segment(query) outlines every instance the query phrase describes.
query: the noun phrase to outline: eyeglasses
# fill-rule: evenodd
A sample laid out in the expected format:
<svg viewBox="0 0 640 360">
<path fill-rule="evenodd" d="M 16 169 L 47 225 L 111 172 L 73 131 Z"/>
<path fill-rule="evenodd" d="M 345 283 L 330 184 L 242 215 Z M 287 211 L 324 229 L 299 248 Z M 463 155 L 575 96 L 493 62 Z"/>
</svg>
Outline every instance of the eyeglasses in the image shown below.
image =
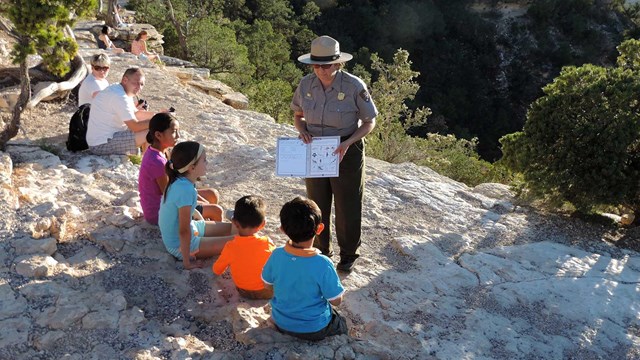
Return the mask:
<svg viewBox="0 0 640 360">
<path fill-rule="evenodd" d="M 111 68 L 108 66 L 93 66 L 93 68 L 97 71 L 107 71 Z"/>
<path fill-rule="evenodd" d="M 316 69 L 321 68 L 326 70 L 327 69 L 331 68 L 333 64 L 312 64 L 313 68 Z"/>
</svg>

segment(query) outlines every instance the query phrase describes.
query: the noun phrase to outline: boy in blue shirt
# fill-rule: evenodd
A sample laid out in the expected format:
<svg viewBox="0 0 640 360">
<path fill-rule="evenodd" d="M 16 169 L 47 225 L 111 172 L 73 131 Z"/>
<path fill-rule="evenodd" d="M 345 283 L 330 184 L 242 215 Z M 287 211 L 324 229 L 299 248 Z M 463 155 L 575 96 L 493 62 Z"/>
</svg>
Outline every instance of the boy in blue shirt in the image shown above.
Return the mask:
<svg viewBox="0 0 640 360">
<path fill-rule="evenodd" d="M 297 197 L 284 205 L 280 212 L 281 230 L 291 239 L 287 244 L 274 250 L 263 269 L 262 276 L 266 288 L 273 288 L 274 295 L 271 301 L 272 317 L 278 330 L 283 333 L 307 340 L 316 341 L 332 335 L 348 334 L 346 320 L 331 305 L 337 306 L 342 302 L 344 290 L 331 260 L 313 246 L 314 237 L 324 229 L 321 211 L 314 201 L 301 197 Z"/>
</svg>

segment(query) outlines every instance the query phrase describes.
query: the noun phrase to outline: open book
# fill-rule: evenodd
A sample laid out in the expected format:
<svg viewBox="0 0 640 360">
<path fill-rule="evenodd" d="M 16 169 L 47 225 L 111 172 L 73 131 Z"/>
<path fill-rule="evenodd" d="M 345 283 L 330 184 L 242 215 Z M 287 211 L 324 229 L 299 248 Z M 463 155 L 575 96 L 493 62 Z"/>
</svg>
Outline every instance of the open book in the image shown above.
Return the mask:
<svg viewBox="0 0 640 360">
<path fill-rule="evenodd" d="M 276 176 L 303 177 L 311 178 L 328 177 L 339 177 L 339 154 L 333 154 L 340 143 L 340 136 L 329 136 L 327 137 L 314 137 L 310 144 L 304 144 L 299 138 L 278 138 L 276 150 Z"/>
</svg>

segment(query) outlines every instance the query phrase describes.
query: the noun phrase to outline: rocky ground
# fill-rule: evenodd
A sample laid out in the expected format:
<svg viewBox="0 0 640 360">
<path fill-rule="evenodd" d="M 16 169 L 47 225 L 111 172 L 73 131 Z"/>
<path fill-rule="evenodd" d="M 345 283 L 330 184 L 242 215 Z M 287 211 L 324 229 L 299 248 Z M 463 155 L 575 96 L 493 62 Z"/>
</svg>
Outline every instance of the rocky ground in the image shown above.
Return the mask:
<svg viewBox="0 0 640 360">
<path fill-rule="evenodd" d="M 518 204 L 505 186 L 485 183 L 472 189 L 415 164 L 391 164 L 368 158 L 361 262 L 353 273 L 341 276 L 348 293 L 339 309 L 350 321 L 351 334 L 309 344 L 278 333 L 268 324 L 268 302 L 240 300 L 228 274 L 216 278 L 211 271 L 212 258 L 204 269 L 187 271 L 163 249 L 158 229 L 141 220 L 137 184 L 138 167 L 125 156 L 100 157 L 63 149 L 70 117 L 75 108 L 74 99 L 43 104 L 25 114 L 24 131 L 0 156 L 0 204 L 4 218 L 0 222 L 0 358 L 5 359 L 391 359 L 560 359 L 640 359 L 640 254 L 619 248 L 605 240 L 617 236 L 611 227 L 541 213 Z M 147 77 L 142 96 L 156 109 L 174 106 L 186 139 L 203 142 L 208 152 L 208 175 L 200 184 L 219 188 L 224 207 L 246 194 L 260 194 L 269 201 L 266 233 L 280 245 L 286 240 L 277 230 L 280 205 L 305 191 L 301 178 L 276 178 L 274 156 L 277 136 L 296 136 L 292 126 L 275 124 L 269 116 L 235 109 L 179 80 L 174 69 L 156 67 L 126 55 L 115 57 L 108 80 L 116 83 L 127 66 L 143 65 Z M 96 50 L 83 47 L 86 58 Z"/>
</svg>

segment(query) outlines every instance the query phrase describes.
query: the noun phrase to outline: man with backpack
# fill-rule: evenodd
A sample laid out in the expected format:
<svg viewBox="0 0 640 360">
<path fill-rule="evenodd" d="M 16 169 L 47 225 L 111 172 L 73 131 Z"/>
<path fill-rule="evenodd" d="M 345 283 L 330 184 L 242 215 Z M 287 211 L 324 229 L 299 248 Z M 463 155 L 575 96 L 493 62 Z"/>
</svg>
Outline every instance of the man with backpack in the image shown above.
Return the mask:
<svg viewBox="0 0 640 360">
<path fill-rule="evenodd" d="M 86 140 L 90 151 L 96 155 L 127 154 L 135 154 L 138 148 L 146 143 L 146 135 L 148 131 L 149 121 L 156 113 L 141 109 L 135 106 L 133 98 L 138 95 L 144 85 L 145 79 L 143 71 L 139 68 L 129 68 L 125 72 L 120 83 L 111 85 L 98 93 L 91 103 L 91 109 L 87 127 Z"/>
</svg>

